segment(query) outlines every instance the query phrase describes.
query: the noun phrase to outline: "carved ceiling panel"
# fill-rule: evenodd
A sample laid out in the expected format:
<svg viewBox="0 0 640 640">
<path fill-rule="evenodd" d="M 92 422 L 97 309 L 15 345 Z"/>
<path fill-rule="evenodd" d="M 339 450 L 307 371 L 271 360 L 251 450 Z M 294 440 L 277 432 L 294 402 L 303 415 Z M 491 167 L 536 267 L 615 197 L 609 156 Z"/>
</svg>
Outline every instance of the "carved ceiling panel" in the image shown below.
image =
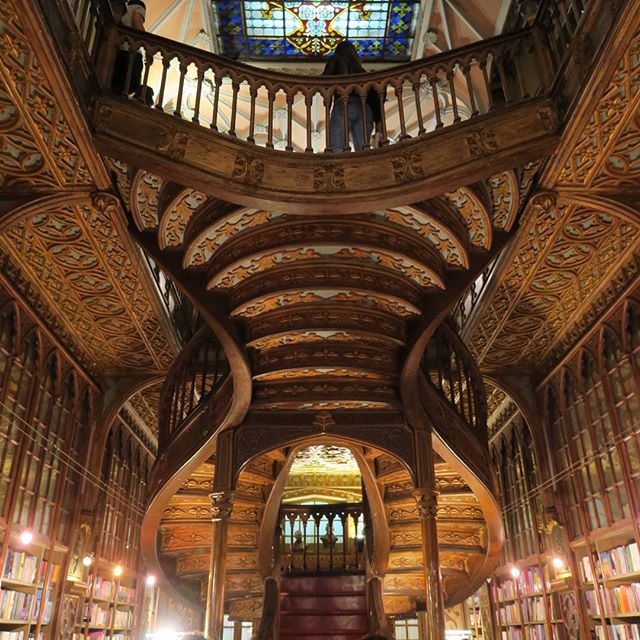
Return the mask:
<svg viewBox="0 0 640 640">
<path fill-rule="evenodd" d="M 519 252 L 495 293 L 479 327 L 469 340 L 481 366 L 492 369 L 517 366 L 534 368 L 547 359 L 555 344 L 579 318 L 581 310 L 602 284 L 612 279 L 626 262 L 633 260 L 634 252 L 640 249 L 640 227 L 608 212 L 547 197 L 538 197 L 536 207 L 523 234 Z"/>
<path fill-rule="evenodd" d="M 35 54 L 19 20 L 19 13 L 11 0 L 0 0 L 0 182 L 4 188 L 27 187 L 33 189 L 47 189 L 90 184 L 92 180 L 87 166 L 80 153 L 64 115 L 58 98 L 55 94 L 38 58 Z"/>
<path fill-rule="evenodd" d="M 113 202 L 97 199 L 94 205 L 63 207 L 36 215 L 14 226 L 0 238 L 0 248 L 18 266 L 21 276 L 14 284 L 24 291 L 35 291 L 43 306 L 65 329 L 83 360 L 92 371 L 102 373 L 127 370 L 166 370 L 174 359 L 173 349 L 166 337 L 142 283 L 137 268 L 124 247 L 114 224 Z"/>
<path fill-rule="evenodd" d="M 159 382 L 140 391 L 130 398 L 128 402 L 129 407 L 153 434 L 157 439 L 158 431 L 158 414 L 160 402 L 160 395 L 164 382 Z"/>
</svg>

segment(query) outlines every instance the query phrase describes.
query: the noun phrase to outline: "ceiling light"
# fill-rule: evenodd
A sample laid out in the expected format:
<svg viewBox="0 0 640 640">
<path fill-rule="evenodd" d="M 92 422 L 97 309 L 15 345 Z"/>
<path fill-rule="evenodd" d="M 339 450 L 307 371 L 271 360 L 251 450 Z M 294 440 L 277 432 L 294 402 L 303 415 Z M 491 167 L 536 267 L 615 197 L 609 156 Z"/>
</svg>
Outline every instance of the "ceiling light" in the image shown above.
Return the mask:
<svg viewBox="0 0 640 640">
<path fill-rule="evenodd" d="M 33 539 L 33 535 L 31 531 L 26 530 L 21 533 L 20 537 L 20 541 L 23 545 L 27 545 L 31 543 Z"/>
</svg>

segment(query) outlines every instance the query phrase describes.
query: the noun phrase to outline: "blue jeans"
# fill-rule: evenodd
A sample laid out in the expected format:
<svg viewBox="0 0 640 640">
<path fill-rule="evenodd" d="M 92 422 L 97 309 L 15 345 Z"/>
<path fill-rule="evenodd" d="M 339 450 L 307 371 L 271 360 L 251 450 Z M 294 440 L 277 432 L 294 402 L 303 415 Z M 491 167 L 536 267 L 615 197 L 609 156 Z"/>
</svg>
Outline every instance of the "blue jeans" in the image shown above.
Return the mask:
<svg viewBox="0 0 640 640">
<path fill-rule="evenodd" d="M 348 98 L 347 107 L 347 115 L 348 129 L 355 152 L 363 149 L 365 141 L 363 127 L 363 115 L 361 99 L 357 96 L 352 96 Z M 331 150 L 335 153 L 341 153 L 348 145 L 348 141 L 344 141 L 344 101 L 340 98 L 335 96 L 333 107 L 330 116 L 329 130 Z M 365 103 L 366 131 L 367 141 L 370 137 L 373 129 L 373 117 L 370 107 Z"/>
</svg>

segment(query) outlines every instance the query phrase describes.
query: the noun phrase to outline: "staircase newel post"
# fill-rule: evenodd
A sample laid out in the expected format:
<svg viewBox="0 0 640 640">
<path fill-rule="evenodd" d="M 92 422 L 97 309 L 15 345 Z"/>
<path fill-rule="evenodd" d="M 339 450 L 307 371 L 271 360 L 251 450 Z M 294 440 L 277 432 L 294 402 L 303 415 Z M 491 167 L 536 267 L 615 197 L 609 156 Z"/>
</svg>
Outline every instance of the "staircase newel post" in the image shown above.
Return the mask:
<svg viewBox="0 0 640 640">
<path fill-rule="evenodd" d="M 229 522 L 234 495 L 232 484 L 232 432 L 227 432 L 219 435 L 216 456 L 216 466 L 214 482 L 214 492 L 210 494 L 212 523 L 212 543 L 205 620 L 205 635 L 210 640 L 219 640 L 222 636 L 224 613 L 224 597 L 227 557 L 227 541 Z"/>
<path fill-rule="evenodd" d="M 421 522 L 425 577 L 425 608 L 427 620 L 425 640 L 444 640 L 445 634 L 444 596 L 441 579 L 437 530 L 437 493 L 435 480 L 434 457 L 430 430 L 422 428 L 416 431 L 417 473 L 417 486 L 414 493 Z"/>
</svg>

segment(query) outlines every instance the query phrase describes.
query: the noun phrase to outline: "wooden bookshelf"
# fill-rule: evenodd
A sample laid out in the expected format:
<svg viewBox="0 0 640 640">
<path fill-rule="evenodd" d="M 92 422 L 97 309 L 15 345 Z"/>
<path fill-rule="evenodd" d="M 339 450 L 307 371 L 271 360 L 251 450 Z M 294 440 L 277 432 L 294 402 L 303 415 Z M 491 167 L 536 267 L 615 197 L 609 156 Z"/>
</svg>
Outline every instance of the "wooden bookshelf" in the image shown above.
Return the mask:
<svg viewBox="0 0 640 640">
<path fill-rule="evenodd" d="M 112 571 L 113 567 L 105 564 L 97 563 L 96 570 L 90 577 L 86 595 L 80 618 L 77 622 L 73 640 L 133 640 L 136 602 L 136 579 L 125 571 L 120 577 L 113 576 Z"/>
<path fill-rule="evenodd" d="M 52 546 L 38 541 L 22 544 L 17 536 L 10 535 L 6 539 L 3 531 L 3 552 L 0 558 L 0 640 L 46 640 L 52 637 L 51 626 L 60 580 L 61 568 L 67 548 Z"/>
</svg>

